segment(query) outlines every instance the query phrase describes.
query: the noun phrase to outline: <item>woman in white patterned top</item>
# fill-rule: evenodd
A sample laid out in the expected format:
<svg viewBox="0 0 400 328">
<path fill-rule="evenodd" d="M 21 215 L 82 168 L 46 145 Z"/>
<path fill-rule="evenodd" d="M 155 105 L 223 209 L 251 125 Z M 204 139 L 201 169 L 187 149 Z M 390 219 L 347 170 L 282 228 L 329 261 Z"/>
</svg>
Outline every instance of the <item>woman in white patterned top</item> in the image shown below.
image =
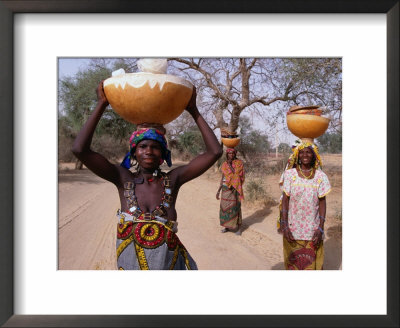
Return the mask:
<svg viewBox="0 0 400 328">
<path fill-rule="evenodd" d="M 281 221 L 280 222 L 283 239 L 284 260 L 286 269 L 303 270 L 323 270 L 324 251 L 323 247 L 324 227 L 326 212 L 326 195 L 330 192 L 331 188 L 328 178 L 320 168 L 322 164 L 316 144 L 307 142 L 303 142 L 293 149 L 294 150 L 289 162 L 287 170 L 284 172 L 282 189 L 283 191 Z"/>
</svg>

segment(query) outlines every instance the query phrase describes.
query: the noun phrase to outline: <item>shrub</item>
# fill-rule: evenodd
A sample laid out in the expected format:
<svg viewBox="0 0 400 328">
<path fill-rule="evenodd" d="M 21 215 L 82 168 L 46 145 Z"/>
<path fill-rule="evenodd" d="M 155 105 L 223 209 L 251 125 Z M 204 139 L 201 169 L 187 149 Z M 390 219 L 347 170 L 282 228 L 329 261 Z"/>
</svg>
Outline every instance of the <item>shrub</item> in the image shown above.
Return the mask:
<svg viewBox="0 0 400 328">
<path fill-rule="evenodd" d="M 110 136 L 104 135 L 96 138 L 93 138 L 92 147 L 93 150 L 101 154 L 110 161 L 115 162 L 122 160 L 129 150 L 129 144 L 128 140 L 121 141 Z"/>
<path fill-rule="evenodd" d="M 246 185 L 246 198 L 251 201 L 260 200 L 266 197 L 266 193 L 261 183 L 254 180 L 250 180 Z"/>
<path fill-rule="evenodd" d="M 327 132 L 325 133 L 320 137 L 316 139 L 318 144 L 319 144 L 319 149 L 321 153 L 331 153 L 335 154 L 342 153 L 342 132 L 340 131 L 338 132 Z"/>
<path fill-rule="evenodd" d="M 180 150 L 182 154 L 183 153 L 187 152 L 189 154 L 193 156 L 195 156 L 205 151 L 205 145 L 200 132 L 196 127 L 196 129 L 190 130 L 183 133 L 178 136 L 177 145 L 178 150 Z"/>
</svg>

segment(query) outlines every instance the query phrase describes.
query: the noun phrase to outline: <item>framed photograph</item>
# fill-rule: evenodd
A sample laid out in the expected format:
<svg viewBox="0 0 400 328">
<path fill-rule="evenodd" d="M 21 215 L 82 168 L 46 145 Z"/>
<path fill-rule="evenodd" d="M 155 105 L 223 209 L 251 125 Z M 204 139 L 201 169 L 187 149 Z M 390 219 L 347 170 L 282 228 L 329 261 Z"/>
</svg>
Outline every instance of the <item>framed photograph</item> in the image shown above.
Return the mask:
<svg viewBox="0 0 400 328">
<path fill-rule="evenodd" d="M 0 77 L 1 121 L 1 145 L 5 152 L 1 159 L 0 282 L 0 323 L 5 326 L 162 326 L 172 324 L 176 326 L 265 326 L 269 327 L 328 326 L 398 326 L 398 199 L 399 60 L 399 1 L 350 1 L 339 4 L 335 1 L 272 1 L 264 2 L 234 1 L 227 3 L 194 3 L 189 6 L 184 1 L 142 3 L 119 1 L 72 2 L 68 1 L 0 1 L 0 61 L 3 73 Z M 343 270 L 303 274 L 284 271 L 207 271 L 191 273 L 135 272 L 57 270 L 57 171 L 57 61 L 59 57 L 164 57 L 341 57 L 343 62 L 344 141 L 343 146 Z"/>
</svg>

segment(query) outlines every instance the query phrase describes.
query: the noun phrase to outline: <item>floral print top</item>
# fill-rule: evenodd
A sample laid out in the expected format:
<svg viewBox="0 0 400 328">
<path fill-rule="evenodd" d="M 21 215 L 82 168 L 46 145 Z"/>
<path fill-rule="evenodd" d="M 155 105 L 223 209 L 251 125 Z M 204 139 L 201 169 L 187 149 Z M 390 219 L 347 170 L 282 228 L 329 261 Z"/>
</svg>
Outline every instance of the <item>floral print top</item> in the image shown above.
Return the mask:
<svg viewBox="0 0 400 328">
<path fill-rule="evenodd" d="M 318 227 L 320 222 L 318 213 L 319 203 L 319 198 L 321 198 L 328 194 L 331 190 L 331 186 L 325 173 L 318 169 L 316 171 L 313 179 L 306 179 L 298 175 L 297 170 L 295 168 L 285 171 L 284 175 L 283 190 L 288 197 L 290 197 L 288 218 L 289 228 L 295 240 L 312 240 L 314 232 Z"/>
</svg>

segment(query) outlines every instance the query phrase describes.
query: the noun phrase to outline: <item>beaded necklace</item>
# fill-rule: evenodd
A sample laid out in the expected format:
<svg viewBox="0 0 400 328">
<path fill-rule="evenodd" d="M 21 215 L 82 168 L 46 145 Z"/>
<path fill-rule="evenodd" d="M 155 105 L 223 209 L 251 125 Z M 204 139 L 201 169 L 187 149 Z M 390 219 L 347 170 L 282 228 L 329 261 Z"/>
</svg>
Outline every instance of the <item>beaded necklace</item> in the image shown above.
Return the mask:
<svg viewBox="0 0 400 328">
<path fill-rule="evenodd" d="M 306 179 L 310 179 L 312 177 L 313 173 L 313 168 L 311 168 L 311 171 L 309 176 L 306 176 L 303 172 L 301 168 L 301 166 L 299 166 L 300 174 Z"/>
<path fill-rule="evenodd" d="M 160 172 L 160 179 L 162 183 L 164 190 L 162 195 L 161 204 L 156 207 L 152 212 L 148 212 L 144 213 L 139 207 L 135 193 L 135 182 L 131 181 L 124 184 L 124 195 L 127 201 L 128 209 L 128 213 L 133 216 L 133 219 L 136 220 L 140 218 L 147 221 L 156 219 L 154 217 L 163 217 L 167 216 L 166 208 L 170 208 L 173 201 L 171 185 L 169 176 L 165 172 Z"/>
</svg>

